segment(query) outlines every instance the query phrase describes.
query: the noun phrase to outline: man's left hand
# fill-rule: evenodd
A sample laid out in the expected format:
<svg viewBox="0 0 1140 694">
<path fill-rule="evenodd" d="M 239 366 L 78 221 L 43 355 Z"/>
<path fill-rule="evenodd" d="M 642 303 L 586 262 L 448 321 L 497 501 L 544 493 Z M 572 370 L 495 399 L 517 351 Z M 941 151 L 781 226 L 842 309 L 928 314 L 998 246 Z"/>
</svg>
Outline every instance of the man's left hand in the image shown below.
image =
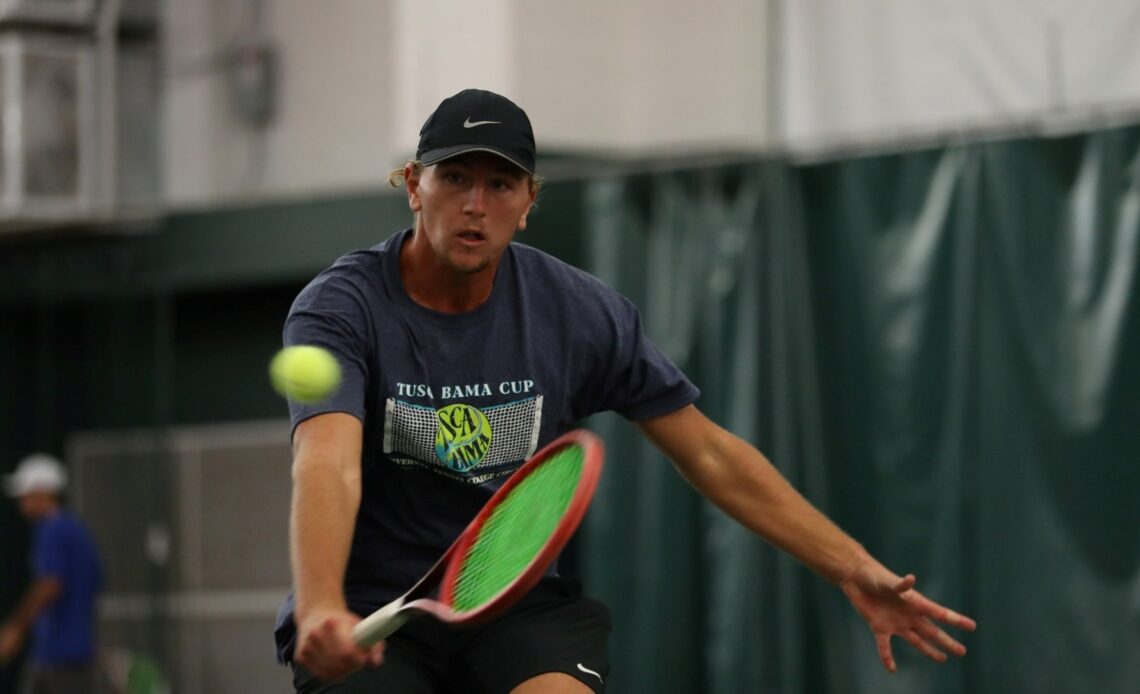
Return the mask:
<svg viewBox="0 0 1140 694">
<path fill-rule="evenodd" d="M 913 573 L 901 578 L 873 559 L 868 559 L 859 564 L 841 584 L 841 589 L 868 624 L 874 635 L 879 655 L 887 670 L 893 673 L 898 669 L 889 643 L 892 636 L 900 636 L 919 651 L 936 662 L 946 662 L 948 653 L 957 656 L 964 656 L 966 648 L 936 625 L 935 620 L 968 631 L 976 630 L 976 622 L 927 598 L 914 588 L 916 581 Z"/>
</svg>

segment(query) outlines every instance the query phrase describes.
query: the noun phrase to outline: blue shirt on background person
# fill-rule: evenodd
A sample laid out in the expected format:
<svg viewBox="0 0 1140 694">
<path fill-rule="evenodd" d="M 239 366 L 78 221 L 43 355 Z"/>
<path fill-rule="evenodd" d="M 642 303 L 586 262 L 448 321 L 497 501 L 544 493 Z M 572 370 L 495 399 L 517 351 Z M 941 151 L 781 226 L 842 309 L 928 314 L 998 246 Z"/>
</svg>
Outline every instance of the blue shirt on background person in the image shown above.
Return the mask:
<svg viewBox="0 0 1140 694">
<path fill-rule="evenodd" d="M 95 655 L 95 599 L 102 585 L 102 568 L 93 539 L 80 521 L 68 511 L 62 509 L 36 523 L 33 544 L 33 570 L 36 577 L 56 576 L 62 583 L 62 591 L 54 601 L 38 614 L 33 624 L 30 657 L 33 662 L 48 664 L 74 663 L 93 659 Z"/>
<path fill-rule="evenodd" d="M 18 501 L 21 513 L 33 524 L 32 562 L 33 580 L 11 615 L 0 626 L 0 663 L 8 662 L 19 654 L 29 636 L 28 659 L 22 691 L 50 694 L 90 693 L 97 687 L 96 642 L 96 597 L 103 584 L 103 570 L 95 542 L 82 522 L 64 508 L 60 497 L 66 487 L 67 475 L 61 463 L 46 454 L 33 454 L 22 460 L 15 473 L 5 478 L 5 492 Z"/>
</svg>

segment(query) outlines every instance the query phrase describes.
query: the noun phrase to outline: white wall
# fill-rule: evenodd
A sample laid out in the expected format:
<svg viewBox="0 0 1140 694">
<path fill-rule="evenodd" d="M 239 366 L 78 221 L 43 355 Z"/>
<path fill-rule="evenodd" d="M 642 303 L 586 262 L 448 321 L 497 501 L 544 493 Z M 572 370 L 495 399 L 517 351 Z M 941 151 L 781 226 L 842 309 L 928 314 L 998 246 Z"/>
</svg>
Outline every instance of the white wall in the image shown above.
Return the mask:
<svg viewBox="0 0 1140 694">
<path fill-rule="evenodd" d="M 303 192 L 312 187 L 349 187 L 378 180 L 387 175 L 393 113 L 391 107 L 394 79 L 391 69 L 394 51 L 390 38 L 391 12 L 384 3 L 373 0 L 336 0 L 330 3 L 307 0 L 278 0 L 270 4 L 269 33 L 281 42 L 281 73 L 284 78 L 278 118 L 268 133 L 264 186 L 267 191 Z"/>
<path fill-rule="evenodd" d="M 382 185 L 388 170 L 413 151 L 423 120 L 443 98 L 470 85 L 498 91 L 518 101 L 531 115 L 540 149 L 585 151 L 615 156 L 762 147 L 766 136 L 766 1 L 712 0 L 698 4 L 687 0 L 579 0 L 484 0 L 477 4 L 459 0 L 334 0 L 266 0 L 259 29 L 250 29 L 249 0 L 205 0 L 186 2 L 168 0 L 165 15 L 168 73 L 164 121 L 166 199 L 175 208 L 264 196 L 301 195 Z M 231 111 L 225 70 L 191 69 L 202 57 L 220 51 L 241 28 L 270 37 L 280 49 L 282 83 L 277 118 L 262 131 L 242 124 Z"/>
<path fill-rule="evenodd" d="M 374 185 L 384 177 L 392 158 L 391 143 L 394 87 L 391 3 L 368 0 L 337 0 L 328 3 L 305 0 L 272 0 L 265 3 L 260 26 L 250 29 L 248 0 L 200 0 L 193 2 L 168 0 L 164 18 L 167 71 L 163 134 L 166 199 L 175 208 L 266 196 L 305 195 Z M 278 49 L 280 80 L 275 118 L 263 129 L 244 124 L 233 110 L 226 69 L 209 68 L 207 58 L 218 55 L 236 36 L 267 36 Z"/>
<path fill-rule="evenodd" d="M 441 99 L 469 85 L 495 90 L 514 98 L 532 117 L 540 150 L 598 154 L 611 157 L 763 150 L 777 145 L 807 152 L 868 142 L 886 143 L 1011 124 L 1052 123 L 1075 116 L 1140 112 L 1140 4 L 1132 0 L 715 0 L 480 0 L 166 0 L 164 16 L 168 76 L 164 120 L 166 201 L 175 207 L 215 204 L 266 196 L 294 196 L 383 186 L 386 172 L 413 152 L 421 122 Z M 262 130 L 240 123 L 230 107 L 225 70 L 203 68 L 201 59 L 232 43 L 233 36 L 268 36 L 280 50 L 282 81 L 276 119 Z"/>
<path fill-rule="evenodd" d="M 223 4 L 168 0 L 164 6 L 163 19 L 165 90 L 162 100 L 163 178 L 167 199 L 173 203 L 212 199 L 228 186 L 236 183 L 243 165 L 234 155 L 235 148 L 245 152 L 247 145 L 226 112 L 225 83 L 219 72 L 209 66 L 227 37 L 233 33 L 228 25 L 236 23 L 233 4 L 229 13 L 222 13 Z"/>
<path fill-rule="evenodd" d="M 557 148 L 577 148 L 615 155 L 760 148 L 767 141 L 767 2 L 730 0 L 627 0 L 623 2 L 590 1 L 571 3 L 541 2 L 521 3 L 519 44 L 520 86 L 546 143 Z"/>
<path fill-rule="evenodd" d="M 477 3 L 458 0 L 435 0 L 428 2 L 413 0 L 393 0 L 395 18 L 392 27 L 392 41 L 395 48 L 393 63 L 389 66 L 394 82 L 391 105 L 395 118 L 393 126 L 387 134 L 389 148 L 402 159 L 414 154 L 420 128 L 427 117 L 443 98 L 469 87 L 483 88 L 502 93 L 528 108 L 518 91 L 515 38 L 519 31 L 516 14 L 517 0 L 481 0 Z"/>
<path fill-rule="evenodd" d="M 785 46 L 779 91 L 781 140 L 795 149 L 819 149 L 865 141 L 886 142 L 1003 127 L 1039 127 L 1044 130 L 1081 118 L 1086 128 L 1116 112 L 1140 113 L 1140 5 L 1133 0 L 1049 0 L 1041 3 L 1004 0 L 810 0 L 799 2 L 788 0 L 782 4 L 780 30 Z"/>
</svg>

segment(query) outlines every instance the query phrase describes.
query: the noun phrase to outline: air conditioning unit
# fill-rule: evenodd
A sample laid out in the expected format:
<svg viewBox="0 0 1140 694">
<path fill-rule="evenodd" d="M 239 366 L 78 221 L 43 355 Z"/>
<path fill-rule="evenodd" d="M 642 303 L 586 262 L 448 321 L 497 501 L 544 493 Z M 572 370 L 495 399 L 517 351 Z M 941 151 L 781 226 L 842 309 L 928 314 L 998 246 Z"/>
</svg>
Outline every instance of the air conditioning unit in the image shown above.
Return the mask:
<svg viewBox="0 0 1140 694">
<path fill-rule="evenodd" d="M 92 44 L 81 37 L 18 35 L 0 35 L 0 130 L 2 141 L 0 156 L 0 228 L 42 223 L 74 222 L 90 217 L 95 201 L 94 179 L 97 153 L 95 65 Z"/>
<path fill-rule="evenodd" d="M 9 22 L 25 22 L 49 24 L 84 25 L 91 23 L 94 17 L 95 0 L 0 0 L 0 21 Z"/>
</svg>

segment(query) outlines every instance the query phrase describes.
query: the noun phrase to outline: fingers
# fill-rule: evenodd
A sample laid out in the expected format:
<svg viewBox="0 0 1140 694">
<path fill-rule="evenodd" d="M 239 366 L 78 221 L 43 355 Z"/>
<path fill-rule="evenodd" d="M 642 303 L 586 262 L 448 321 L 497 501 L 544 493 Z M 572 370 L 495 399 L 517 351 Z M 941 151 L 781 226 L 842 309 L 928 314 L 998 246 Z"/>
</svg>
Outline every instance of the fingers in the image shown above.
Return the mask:
<svg viewBox="0 0 1140 694">
<path fill-rule="evenodd" d="M 918 591 L 914 591 L 905 596 L 907 601 L 919 611 L 925 617 L 943 622 L 951 626 L 968 631 L 974 631 L 977 625 L 974 620 L 947 608 L 927 598 Z"/>
<path fill-rule="evenodd" d="M 943 607 L 937 606 L 942 610 L 942 614 L 934 617 L 952 626 L 968 631 L 974 631 L 977 627 L 976 622 L 970 618 Z"/>
<path fill-rule="evenodd" d="M 890 639 L 893 635 L 901 636 L 914 648 L 930 659 L 940 663 L 947 662 L 949 655 L 962 656 L 967 652 L 965 646 L 953 638 L 935 624 L 934 620 L 968 631 L 976 630 L 976 622 L 927 598 L 915 589 L 916 579 L 912 573 L 901 578 L 876 564 L 871 566 L 876 571 L 860 570 L 841 585 L 842 589 L 857 611 L 867 622 L 875 636 L 878 653 L 885 668 L 892 673 L 897 672 L 897 664 L 893 656 Z"/>
<path fill-rule="evenodd" d="M 947 660 L 946 654 L 935 648 L 921 637 L 915 630 L 910 630 L 900 634 L 903 638 L 917 650 L 932 660 L 941 663 Z"/>
<path fill-rule="evenodd" d="M 933 643 L 939 648 L 952 654 L 960 657 L 966 655 L 966 650 L 965 646 L 950 636 L 935 625 L 923 619 L 916 627 L 915 630 L 921 637 Z"/>
<path fill-rule="evenodd" d="M 966 652 L 966 648 L 939 628 L 926 620 L 922 620 L 912 629 L 900 632 L 899 635 L 918 651 L 935 662 L 943 663 L 948 660 L 947 651 L 957 656 L 963 656 Z M 895 672 L 895 664 L 889 647 L 889 635 L 880 634 L 876 637 L 880 655 L 888 671 Z"/>
<path fill-rule="evenodd" d="M 335 681 L 367 666 L 379 666 L 383 660 L 383 642 L 365 650 L 359 648 L 351 636 L 351 623 L 334 615 L 320 620 L 312 630 L 303 630 L 294 655 L 295 659 L 319 679 L 326 681 Z"/>
<path fill-rule="evenodd" d="M 897 665 L 894 659 L 890 643 L 890 634 L 875 634 L 877 648 L 880 658 L 884 666 L 889 672 L 893 673 L 897 672 Z"/>
<path fill-rule="evenodd" d="M 381 642 L 369 649 L 368 666 L 377 667 L 382 664 L 385 645 L 385 642 Z"/>
<path fill-rule="evenodd" d="M 365 667 L 372 664 L 372 653 L 365 655 L 342 651 L 338 652 L 326 647 L 314 647 L 304 650 L 298 650 L 295 656 L 296 660 L 303 665 L 319 679 L 325 681 L 336 681 Z"/>
</svg>

